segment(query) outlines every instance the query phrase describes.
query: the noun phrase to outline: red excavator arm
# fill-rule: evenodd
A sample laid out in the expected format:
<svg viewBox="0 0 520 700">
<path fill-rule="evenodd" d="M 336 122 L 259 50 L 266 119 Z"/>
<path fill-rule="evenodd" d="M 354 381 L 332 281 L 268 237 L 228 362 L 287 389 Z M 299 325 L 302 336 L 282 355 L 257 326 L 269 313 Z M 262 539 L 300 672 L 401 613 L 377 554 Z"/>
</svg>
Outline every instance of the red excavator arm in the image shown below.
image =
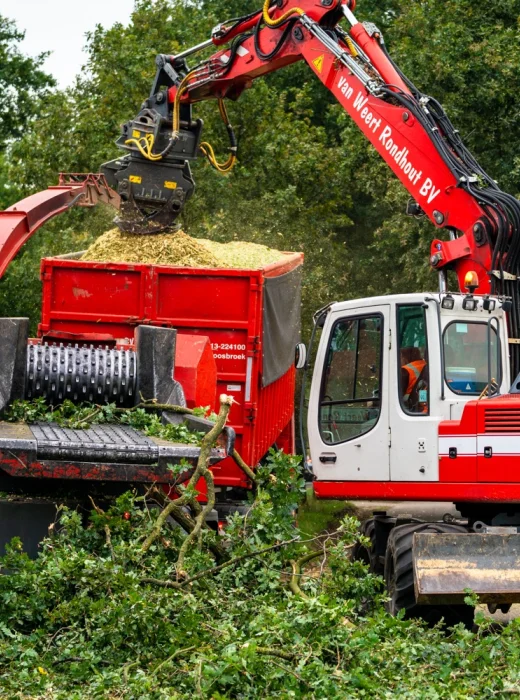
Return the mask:
<svg viewBox="0 0 520 700">
<path fill-rule="evenodd" d="M 448 266 L 455 267 L 462 289 L 467 270 L 476 270 L 480 279 L 479 291 L 486 294 L 490 289 L 488 274 L 492 267 L 492 247 L 485 233 L 494 229 L 494 221 L 475 196 L 462 186 L 460 173 L 452 167 L 434 140 L 426 117 L 428 105 L 414 97 L 412 91 L 384 52 L 381 35 L 376 28 L 356 22 L 347 5 L 336 0 L 317 3 L 312 0 L 302 0 L 298 5 L 301 15 L 290 0 L 280 8 L 273 8 L 269 15 L 276 19 L 288 15 L 298 17 L 291 28 L 289 21 L 280 28 L 261 27 L 262 15 L 245 22 L 246 31 L 253 21 L 257 31 L 251 36 L 246 36 L 238 26 L 233 33 L 240 31 L 240 44 L 219 52 L 188 75 L 182 88 L 172 86 L 169 97 L 173 104 L 180 90 L 182 102 L 193 102 L 210 97 L 235 97 L 256 78 L 302 58 L 326 87 L 330 90 L 408 190 L 415 201 L 436 227 L 453 233 L 454 241 L 433 241 L 432 264 L 439 269 Z M 351 24 L 350 34 L 333 34 L 338 29 L 334 22 L 342 17 L 345 11 Z M 263 56 L 272 54 L 273 58 L 266 60 Z"/>
<path fill-rule="evenodd" d="M 93 207 L 100 201 L 119 208 L 120 196 L 108 186 L 104 174 L 69 174 L 61 173 L 59 177 L 59 184 L 39 193 L 30 196 L 0 213 L 0 279 L 3 275 L 9 264 L 26 241 L 45 223 L 50 219 L 75 205 L 86 207 Z"/>
<path fill-rule="evenodd" d="M 419 215 L 426 214 L 440 233 L 432 245 L 431 264 L 438 270 L 455 269 L 462 289 L 467 271 L 474 270 L 478 273 L 478 292 L 508 294 L 506 266 L 516 256 L 515 215 L 510 213 L 519 203 L 501 192 L 466 149 L 437 101 L 421 94 L 394 64 L 386 50 L 381 33 L 373 24 L 357 22 L 353 14 L 354 0 L 284 0 L 271 6 L 267 0 L 262 10 L 217 26 L 211 39 L 176 56 L 158 56 L 159 70 L 151 94 L 139 116 L 124 126 L 119 143 L 130 155 L 106 165 L 110 183 L 119 187 L 132 230 L 139 231 L 134 212 L 152 201 L 145 191 L 162 188 L 163 169 L 151 183 L 149 176 L 155 165 L 172 167 L 169 184 L 177 199 L 169 213 L 175 218 L 193 189 L 187 161 L 202 152 L 216 168 L 227 172 L 234 163 L 237 145 L 224 106 L 224 98 L 235 99 L 259 77 L 304 59 L 319 79 L 330 90 L 408 190 L 413 198 L 409 213 Z M 231 156 L 225 164 L 218 163 L 209 144 L 200 143 L 200 125 L 191 118 L 191 104 L 216 97 L 231 137 Z M 226 46 L 189 70 L 185 60 L 190 55 L 211 45 Z M 154 209 L 141 232 L 156 232 L 158 216 Z M 348 32 L 338 24 L 346 18 Z M 188 169 L 179 180 L 181 166 Z M 491 285 L 490 273 L 496 272 Z M 153 205 L 160 199 L 154 194 Z"/>
</svg>

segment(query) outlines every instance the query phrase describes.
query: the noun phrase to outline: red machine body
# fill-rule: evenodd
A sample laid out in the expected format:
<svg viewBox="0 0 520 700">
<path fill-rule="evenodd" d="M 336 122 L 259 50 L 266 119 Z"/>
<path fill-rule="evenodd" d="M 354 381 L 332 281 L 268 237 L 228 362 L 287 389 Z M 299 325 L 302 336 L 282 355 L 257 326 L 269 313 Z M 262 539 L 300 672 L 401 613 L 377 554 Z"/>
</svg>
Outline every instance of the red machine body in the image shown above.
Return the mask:
<svg viewBox="0 0 520 700">
<path fill-rule="evenodd" d="M 119 343 L 133 339 L 135 327 L 144 324 L 177 328 L 178 336 L 175 364 L 175 378 L 183 385 L 188 405 L 209 405 L 213 409 L 218 409 L 218 396 L 223 393 L 233 395 L 236 401 L 231 410 L 229 424 L 237 432 L 236 447 L 247 463 L 256 464 L 274 443 L 289 452 L 294 452 L 294 409 L 295 371 L 293 367 L 277 380 L 267 386 L 262 386 L 264 343 L 263 314 L 265 280 L 286 274 L 302 264 L 304 255 L 294 252 L 277 262 L 255 270 L 189 268 L 130 264 L 109 264 L 58 258 L 42 259 L 41 273 L 43 284 L 42 319 L 38 335 L 45 340 L 73 343 Z M 247 487 L 247 478 L 230 457 L 214 466 L 216 484 L 220 486 Z"/>
<path fill-rule="evenodd" d="M 323 498 L 344 498 L 359 499 L 440 501 L 493 503 L 520 503 L 520 411 L 518 394 L 505 394 L 488 401 L 471 401 L 466 404 L 460 420 L 446 420 L 439 423 L 439 480 L 422 483 L 407 481 L 383 482 L 365 481 L 315 481 L 314 488 L 317 496 Z"/>
</svg>

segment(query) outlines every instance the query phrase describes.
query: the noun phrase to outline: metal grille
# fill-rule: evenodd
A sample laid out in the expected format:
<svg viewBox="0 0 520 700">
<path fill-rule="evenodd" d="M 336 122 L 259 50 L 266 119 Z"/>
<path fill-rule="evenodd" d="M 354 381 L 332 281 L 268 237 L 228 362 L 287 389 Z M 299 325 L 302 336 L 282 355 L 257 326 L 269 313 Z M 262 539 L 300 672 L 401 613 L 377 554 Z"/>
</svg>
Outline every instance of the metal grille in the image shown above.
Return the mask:
<svg viewBox="0 0 520 700">
<path fill-rule="evenodd" d="M 28 348 L 27 363 L 26 397 L 30 399 L 43 397 L 50 403 L 56 403 L 69 399 L 75 402 L 115 403 L 120 406 L 130 406 L 135 403 L 136 385 L 136 356 L 134 350 L 124 350 L 106 347 L 59 345 L 46 343 L 41 345 L 30 344 Z"/>
<path fill-rule="evenodd" d="M 509 409 L 499 408 L 486 408 L 485 413 L 485 433 L 515 433 L 520 432 L 520 408 L 513 408 Z"/>
<path fill-rule="evenodd" d="M 152 463 L 158 460 L 159 448 L 151 439 L 130 427 L 119 425 L 97 425 L 85 430 L 79 430 L 63 428 L 56 424 L 40 422 L 29 426 L 37 442 L 37 454 L 39 459 L 51 459 L 85 461 L 96 461 Z"/>
</svg>

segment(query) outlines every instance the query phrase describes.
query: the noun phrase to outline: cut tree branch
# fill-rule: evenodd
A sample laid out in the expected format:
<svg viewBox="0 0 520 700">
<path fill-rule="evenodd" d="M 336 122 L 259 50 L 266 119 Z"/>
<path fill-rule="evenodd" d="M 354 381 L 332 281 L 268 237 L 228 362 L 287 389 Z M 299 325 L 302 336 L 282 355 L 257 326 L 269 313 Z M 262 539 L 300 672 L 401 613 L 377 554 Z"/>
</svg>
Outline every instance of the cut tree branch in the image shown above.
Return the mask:
<svg viewBox="0 0 520 700">
<path fill-rule="evenodd" d="M 318 550 L 316 551 L 310 552 L 295 561 L 291 561 L 292 571 L 292 575 L 289 583 L 289 587 L 294 594 L 306 600 L 309 600 L 309 596 L 303 592 L 299 585 L 299 578 L 301 575 L 301 567 L 308 562 L 318 557 L 327 554 L 322 550 Z"/>
<path fill-rule="evenodd" d="M 255 484 L 256 482 L 256 476 L 254 472 L 246 463 L 239 454 L 235 448 L 232 454 L 233 458 L 238 465 L 245 473 L 251 481 Z"/>
<path fill-rule="evenodd" d="M 177 507 L 175 502 L 175 506 L 171 511 L 171 517 L 188 533 L 192 532 L 195 527 L 195 520 L 181 507 Z M 218 562 L 224 561 L 228 559 L 228 555 L 224 547 L 217 541 L 210 539 L 207 544 L 208 548 L 216 558 Z M 147 497 L 157 501 L 164 507 L 171 502 L 164 492 L 160 490 L 154 485 L 153 489 L 148 492 Z M 210 529 L 205 522 L 202 526 L 208 530 Z M 201 510 L 199 506 L 198 513 Z M 199 505 L 196 500 L 195 503 Z"/>
<path fill-rule="evenodd" d="M 142 548 L 143 553 L 147 552 L 160 535 L 163 528 L 168 518 L 175 509 L 194 501 L 193 492 L 197 483 L 201 477 L 205 477 L 209 471 L 208 466 L 211 449 L 224 427 L 234 398 L 223 394 L 220 398 L 220 411 L 214 426 L 211 429 L 202 439 L 197 466 L 190 479 L 183 495 L 176 499 L 171 501 L 163 510 L 158 517 L 152 531 L 143 543 Z M 193 541 L 192 535 L 193 530 L 188 536 L 190 542 Z M 178 571 L 182 569 L 182 557 L 181 559 L 181 566 L 178 567 Z M 197 521 L 201 518 L 201 513 L 197 517 Z M 159 404 L 154 404 L 154 406 L 159 406 Z M 206 479 L 207 484 L 210 479 Z M 196 533 L 200 530 L 201 525 Z M 211 507 L 213 509 L 214 502 Z"/>
</svg>

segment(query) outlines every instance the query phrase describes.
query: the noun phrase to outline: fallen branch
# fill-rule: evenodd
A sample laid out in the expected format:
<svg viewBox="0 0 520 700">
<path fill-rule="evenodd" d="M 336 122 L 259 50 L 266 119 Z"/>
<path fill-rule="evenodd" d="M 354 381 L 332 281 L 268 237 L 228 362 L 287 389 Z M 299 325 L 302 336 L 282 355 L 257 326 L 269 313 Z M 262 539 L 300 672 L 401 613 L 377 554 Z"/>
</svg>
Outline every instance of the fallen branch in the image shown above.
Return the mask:
<svg viewBox="0 0 520 700">
<path fill-rule="evenodd" d="M 115 558 L 115 554 L 112 543 L 111 536 L 111 532 L 108 524 L 105 524 L 104 529 L 105 533 L 106 545 L 110 552 L 111 556 L 111 557 L 114 561 Z"/>
<path fill-rule="evenodd" d="M 254 472 L 245 462 L 237 451 L 236 448 L 232 454 L 233 458 L 238 465 L 245 473 L 252 482 L 256 484 L 256 476 Z"/>
<path fill-rule="evenodd" d="M 176 501 L 174 501 L 174 506 L 171 510 L 171 517 L 188 533 L 192 532 L 195 527 L 195 519 L 190 516 L 182 507 L 178 507 Z M 219 562 L 227 559 L 228 555 L 224 547 L 217 541 L 213 538 L 208 541 L 207 545 L 209 549 Z M 153 489 L 149 490 L 146 497 L 155 499 L 164 507 L 172 502 L 163 491 L 160 490 L 154 485 Z M 197 515 L 201 510 L 200 506 L 197 501 L 193 502 L 199 506 L 196 510 Z M 202 524 L 205 529 L 210 530 L 206 523 Z"/>
<path fill-rule="evenodd" d="M 222 431 L 226 422 L 233 399 L 225 395 L 221 395 L 221 408 L 215 424 L 202 440 L 197 466 L 187 485 L 185 493 L 177 499 L 171 501 L 163 510 L 158 517 L 152 531 L 146 539 L 142 546 L 142 553 L 147 552 L 151 546 L 160 535 L 163 528 L 168 518 L 176 508 L 186 505 L 194 500 L 192 494 L 195 487 L 200 478 L 206 475 L 210 452 L 213 444 Z M 190 542 L 193 540 L 192 531 L 188 536 Z M 154 404 L 154 406 L 162 406 L 159 404 Z M 197 520 L 201 517 L 199 513 Z M 181 565 L 178 569 L 182 569 Z"/>
<path fill-rule="evenodd" d="M 82 420 L 78 421 L 77 426 L 78 429 L 84 426 L 89 427 L 95 417 L 100 414 L 104 407 L 98 406 L 96 409 L 82 419 Z"/>
<path fill-rule="evenodd" d="M 135 411 L 141 408 L 147 410 L 153 410 L 163 412 L 163 411 L 186 415 L 198 415 L 195 411 L 186 407 L 170 404 L 162 404 L 152 400 L 145 400 L 129 408 L 115 408 L 112 410 L 116 413 L 126 413 Z"/>
<path fill-rule="evenodd" d="M 176 650 L 172 655 L 162 662 L 153 670 L 151 675 L 154 675 L 158 673 L 160 669 L 177 658 L 177 657 L 181 655 L 197 649 L 197 646 L 192 646 L 185 648 Z"/>
<path fill-rule="evenodd" d="M 257 647 L 256 652 L 261 655 L 271 656 L 280 658 L 289 661 L 293 660 L 296 656 L 296 654 L 278 649 L 269 647 Z"/>
<path fill-rule="evenodd" d="M 191 497 L 188 490 L 197 483 L 192 477 L 197 477 L 197 481 L 200 475 L 196 470 L 191 478 L 186 491 L 183 495 L 176 499 L 171 501 L 161 512 L 158 516 L 152 531 L 144 542 L 141 549 L 143 553 L 147 552 L 151 546 L 160 535 L 163 528 L 167 520 L 175 509 L 180 508 L 188 503 Z"/>
<path fill-rule="evenodd" d="M 182 584 L 174 581 L 157 579 L 152 577 L 143 577 L 140 582 L 143 584 L 152 584 L 158 586 L 158 587 L 174 589 L 178 590 L 182 590 L 183 586 Z"/>
<path fill-rule="evenodd" d="M 111 536 L 111 531 L 107 522 L 104 526 L 105 537 L 106 541 L 106 545 L 110 552 L 112 559 L 115 559 L 115 554 L 112 543 Z M 91 502 L 94 509 L 98 515 L 102 516 L 106 516 L 105 511 L 98 506 L 93 499 L 91 495 L 89 495 L 89 499 Z"/>
<path fill-rule="evenodd" d="M 194 486 L 200 477 L 205 478 L 207 489 L 207 502 L 195 519 L 195 526 L 185 539 L 180 549 L 176 566 L 178 578 L 185 578 L 187 575 L 184 569 L 184 562 L 186 554 L 189 548 L 198 536 L 207 517 L 214 507 L 216 499 L 213 475 L 209 469 L 209 461 L 211 449 L 225 426 L 233 400 L 232 396 L 223 395 L 220 396 L 220 409 L 216 422 L 209 432 L 202 439 L 199 457 L 196 470 L 190 481 Z"/>
<path fill-rule="evenodd" d="M 287 673 L 291 674 L 294 677 L 300 682 L 308 686 L 309 684 L 297 673 L 293 670 L 284 666 L 273 660 L 272 659 L 272 663 Z"/>
<path fill-rule="evenodd" d="M 195 521 L 195 526 L 185 539 L 182 544 L 180 549 L 176 566 L 178 578 L 188 576 L 184 570 L 184 560 L 187 552 L 191 544 L 199 537 L 199 544 L 201 544 L 200 537 L 202 533 L 202 528 L 205 523 L 207 517 L 213 509 L 215 504 L 215 491 L 213 474 L 206 466 L 203 470 L 202 475 L 206 482 L 207 488 L 207 502 L 199 514 L 197 514 Z"/>
<path fill-rule="evenodd" d="M 94 509 L 98 515 L 105 515 L 105 511 L 98 506 L 97 505 L 90 494 L 89 493 L 88 497 Z"/>
<path fill-rule="evenodd" d="M 123 675 L 124 683 L 127 684 L 129 679 L 129 673 L 130 669 L 134 667 L 139 665 L 140 661 L 140 660 L 133 662 L 125 664 L 125 665 L 123 669 Z"/>
<path fill-rule="evenodd" d="M 299 581 L 298 580 L 301 575 L 301 567 L 310 561 L 324 554 L 324 550 L 318 550 L 313 552 L 308 553 L 295 561 L 291 561 L 292 571 L 292 575 L 289 583 L 289 587 L 294 594 L 306 600 L 310 599 L 308 595 L 302 591 L 299 585 Z"/>
<path fill-rule="evenodd" d="M 148 577 L 140 579 L 142 583 L 150 583 L 160 587 L 177 589 L 178 590 L 182 589 L 193 582 L 203 577 L 213 575 L 228 567 L 232 566 L 246 559 L 260 556 L 270 551 L 278 549 L 282 547 L 287 546 L 298 541 L 298 536 L 290 540 L 282 542 L 254 552 L 249 552 L 245 554 L 238 556 L 215 567 L 201 571 L 193 576 L 179 583 L 178 582 L 168 581 Z"/>
<path fill-rule="evenodd" d="M 72 656 L 60 659 L 51 662 L 51 666 L 56 666 L 67 663 L 80 662 L 84 661 L 83 657 L 73 656 Z"/>
</svg>

